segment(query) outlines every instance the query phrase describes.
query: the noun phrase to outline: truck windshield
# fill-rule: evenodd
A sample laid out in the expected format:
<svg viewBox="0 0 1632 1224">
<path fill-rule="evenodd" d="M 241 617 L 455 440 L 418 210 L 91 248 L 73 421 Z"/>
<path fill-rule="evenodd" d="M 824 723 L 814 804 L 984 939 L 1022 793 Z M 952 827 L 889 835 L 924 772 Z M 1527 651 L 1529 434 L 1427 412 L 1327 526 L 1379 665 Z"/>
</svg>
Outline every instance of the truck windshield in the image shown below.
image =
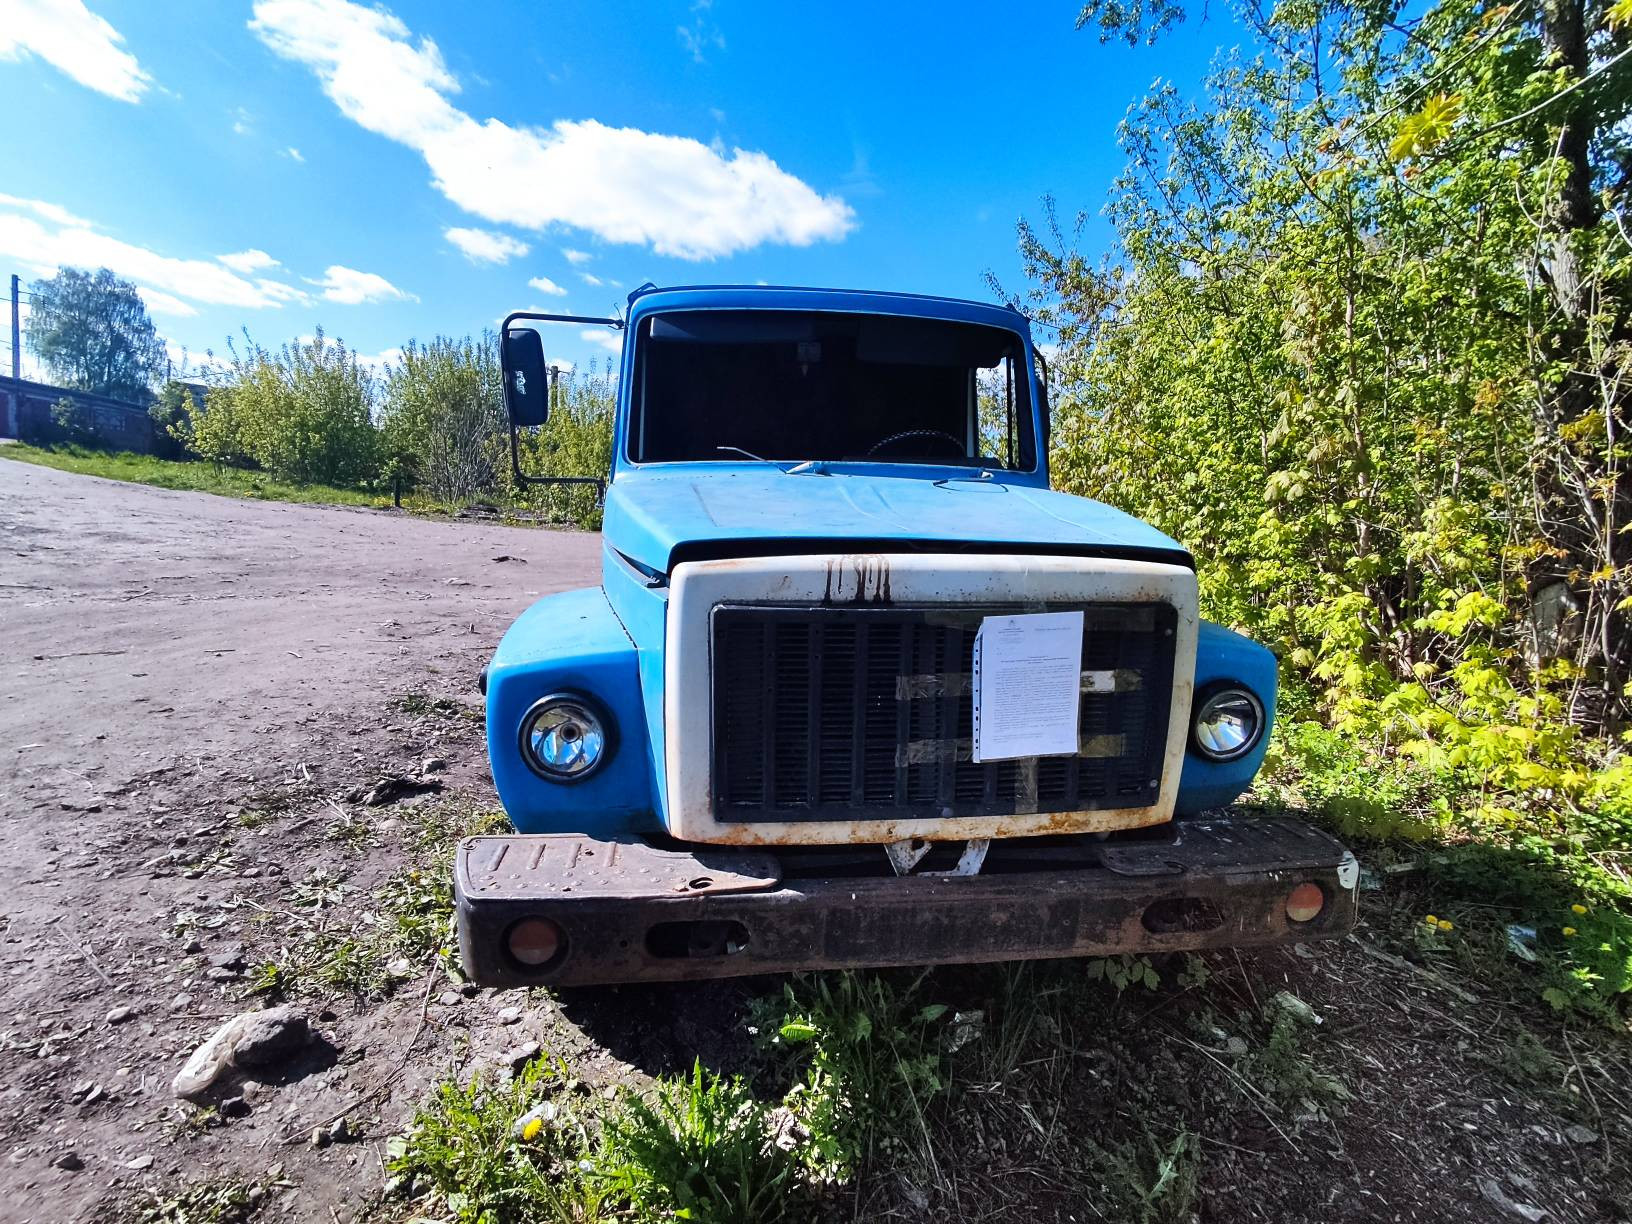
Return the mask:
<svg viewBox="0 0 1632 1224">
<path fill-rule="evenodd" d="M 690 311 L 659 314 L 644 320 L 637 338 L 634 401 L 628 455 L 636 462 L 707 461 L 742 462 L 744 454 L 772 461 L 847 461 L 964 466 L 1029 471 L 1036 467 L 1030 388 L 1021 335 L 1001 328 L 913 317 L 825 312 L 743 311 Z"/>
</svg>

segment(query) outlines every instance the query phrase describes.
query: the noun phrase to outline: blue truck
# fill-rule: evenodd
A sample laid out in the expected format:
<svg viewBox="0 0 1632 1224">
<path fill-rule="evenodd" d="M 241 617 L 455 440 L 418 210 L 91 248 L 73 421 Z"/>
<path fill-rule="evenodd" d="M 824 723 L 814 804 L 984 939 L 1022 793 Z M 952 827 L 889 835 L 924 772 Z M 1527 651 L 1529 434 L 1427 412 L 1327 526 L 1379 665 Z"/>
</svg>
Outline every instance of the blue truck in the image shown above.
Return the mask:
<svg viewBox="0 0 1632 1224">
<path fill-rule="evenodd" d="M 997 305 L 916 295 L 792 288 L 642 286 L 620 320 L 517 312 L 502 323 L 501 348 L 514 475 L 524 482 L 518 434 L 547 426 L 559 371 L 546 362 L 540 324 L 608 326 L 622 333 L 611 472 L 577 477 L 604 492 L 602 585 L 540 599 L 504 635 L 482 676 L 492 777 L 516 833 L 464 840 L 453 868 L 462 958 L 472 980 L 491 986 L 567 985 L 718 977 L 789 970 L 1161 952 L 1335 938 L 1353 926 L 1358 862 L 1337 840 L 1301 821 L 1228 811 L 1259 770 L 1275 710 L 1277 661 L 1265 647 L 1199 616 L 1194 558 L 1176 541 L 1108 505 L 1050 490 L 1048 370 L 1022 313 Z"/>
</svg>

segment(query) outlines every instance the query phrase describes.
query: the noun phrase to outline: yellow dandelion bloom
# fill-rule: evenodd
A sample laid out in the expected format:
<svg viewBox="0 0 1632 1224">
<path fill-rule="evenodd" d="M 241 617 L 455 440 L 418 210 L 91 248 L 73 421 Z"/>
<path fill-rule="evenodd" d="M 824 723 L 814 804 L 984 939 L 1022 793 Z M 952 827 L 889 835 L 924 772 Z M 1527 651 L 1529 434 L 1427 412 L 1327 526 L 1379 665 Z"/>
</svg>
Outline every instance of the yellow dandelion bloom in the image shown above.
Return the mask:
<svg viewBox="0 0 1632 1224">
<path fill-rule="evenodd" d="M 1572 912 L 1578 916 L 1585 915 L 1588 911 L 1586 906 L 1577 902 L 1570 907 Z"/>
<path fill-rule="evenodd" d="M 1454 929 L 1453 921 L 1441 919 L 1437 924 L 1439 930 L 1445 931 L 1449 931 Z"/>
<path fill-rule="evenodd" d="M 1439 920 L 1434 914 L 1428 914 L 1425 919 L 1425 924 L 1431 927 L 1437 927 Z"/>
<path fill-rule="evenodd" d="M 1562 927 L 1562 934 L 1566 937 L 1574 937 L 1578 933 L 1576 928 L 1569 926 Z"/>
<path fill-rule="evenodd" d="M 535 1117 L 529 1120 L 524 1127 L 522 1133 L 522 1138 L 529 1142 L 537 1138 L 544 1126 L 542 1118 Z"/>
</svg>

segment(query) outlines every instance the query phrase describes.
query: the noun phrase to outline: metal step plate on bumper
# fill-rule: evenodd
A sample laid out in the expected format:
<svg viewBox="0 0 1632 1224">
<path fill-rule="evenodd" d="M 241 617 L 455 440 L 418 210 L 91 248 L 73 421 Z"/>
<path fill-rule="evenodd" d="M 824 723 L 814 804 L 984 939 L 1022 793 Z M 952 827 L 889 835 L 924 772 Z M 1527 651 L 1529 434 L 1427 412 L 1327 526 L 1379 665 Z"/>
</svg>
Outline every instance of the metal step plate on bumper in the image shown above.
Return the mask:
<svg viewBox="0 0 1632 1224">
<path fill-rule="evenodd" d="M 524 835 L 470 839 L 460 845 L 455 867 L 458 924 L 466 971 L 474 981 L 491 986 L 561 985 L 712 978 L 802 969 L 970 962 L 1262 945 L 1342 936 L 1354 923 L 1358 863 L 1337 840 L 1296 820 L 1242 817 L 1180 822 L 1174 839 L 1105 844 L 1095 853 L 1061 855 L 1060 865 L 959 877 L 923 876 L 783 880 L 773 852 L 729 848 L 657 849 L 636 841 L 609 842 L 577 836 Z M 508 932 L 524 919 L 543 919 L 559 927 L 564 951 L 543 970 L 528 969 L 508 953 Z M 1287 914 L 1288 893 L 1304 883 L 1318 886 L 1325 905 L 1309 921 L 1295 922 Z"/>
<path fill-rule="evenodd" d="M 782 874 L 772 853 L 708 847 L 698 848 L 695 852 L 658 849 L 636 839 L 603 840 L 574 835 L 516 835 L 469 838 L 459 846 L 457 872 L 470 897 L 483 900 L 522 900 L 588 898 L 636 900 L 660 896 L 696 896 L 767 890 L 779 884 Z"/>
</svg>

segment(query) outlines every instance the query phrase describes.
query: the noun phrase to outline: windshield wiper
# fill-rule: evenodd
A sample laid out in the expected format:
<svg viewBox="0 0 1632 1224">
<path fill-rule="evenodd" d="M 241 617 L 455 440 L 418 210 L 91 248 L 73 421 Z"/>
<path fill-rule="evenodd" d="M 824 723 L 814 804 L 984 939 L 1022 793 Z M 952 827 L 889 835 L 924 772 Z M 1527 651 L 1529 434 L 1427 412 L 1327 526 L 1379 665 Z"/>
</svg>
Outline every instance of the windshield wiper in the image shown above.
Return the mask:
<svg viewBox="0 0 1632 1224">
<path fill-rule="evenodd" d="M 716 451 L 737 453 L 755 461 L 778 467 L 785 474 L 802 474 L 829 475 L 821 461 L 817 460 L 795 461 L 784 466 L 782 462 L 771 460 L 740 447 L 729 445 L 716 446 Z"/>
</svg>

